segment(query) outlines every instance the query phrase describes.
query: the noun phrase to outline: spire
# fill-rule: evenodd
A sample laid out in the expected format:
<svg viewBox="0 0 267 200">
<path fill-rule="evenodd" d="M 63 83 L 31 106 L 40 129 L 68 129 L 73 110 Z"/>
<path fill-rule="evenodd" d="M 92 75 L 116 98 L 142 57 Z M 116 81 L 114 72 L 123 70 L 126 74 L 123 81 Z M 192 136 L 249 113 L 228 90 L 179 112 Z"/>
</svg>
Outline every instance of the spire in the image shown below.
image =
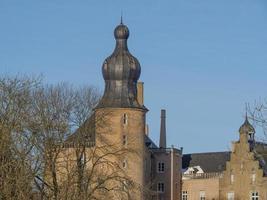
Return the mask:
<svg viewBox="0 0 267 200">
<path fill-rule="evenodd" d="M 161 117 L 160 132 L 160 138 L 159 147 L 162 148 L 166 148 L 166 110 L 162 109 L 161 112 Z"/>
<path fill-rule="evenodd" d="M 123 11 L 121 11 L 121 13 L 120 24 L 123 25 Z"/>
<path fill-rule="evenodd" d="M 239 130 L 240 134 L 255 134 L 255 130 L 254 128 L 250 123 L 248 119 L 247 113 L 246 111 L 245 120 L 243 124 L 242 124 Z"/>
</svg>

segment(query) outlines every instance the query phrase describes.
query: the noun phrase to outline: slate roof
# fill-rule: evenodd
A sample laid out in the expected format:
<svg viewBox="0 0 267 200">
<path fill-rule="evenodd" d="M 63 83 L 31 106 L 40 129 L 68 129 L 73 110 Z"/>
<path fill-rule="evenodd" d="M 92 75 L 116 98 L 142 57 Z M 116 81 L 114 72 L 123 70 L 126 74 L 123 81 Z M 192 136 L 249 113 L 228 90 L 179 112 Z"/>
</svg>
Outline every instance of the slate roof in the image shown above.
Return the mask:
<svg viewBox="0 0 267 200">
<path fill-rule="evenodd" d="M 183 169 L 187 169 L 189 167 L 200 166 L 202 170 L 206 173 L 221 172 L 225 170 L 226 166 L 226 162 L 230 160 L 230 152 L 226 151 L 228 152 L 214 152 L 202 153 L 184 154 L 182 158 L 182 167 Z"/>
<path fill-rule="evenodd" d="M 145 145 L 149 148 L 158 148 L 158 147 L 146 134 L 145 136 Z"/>
<path fill-rule="evenodd" d="M 267 144 L 265 143 L 260 142 L 256 142 L 255 145 L 255 147 L 254 151 L 256 159 L 259 161 L 260 166 L 263 170 L 264 171 L 264 175 L 267 176 Z"/>
</svg>

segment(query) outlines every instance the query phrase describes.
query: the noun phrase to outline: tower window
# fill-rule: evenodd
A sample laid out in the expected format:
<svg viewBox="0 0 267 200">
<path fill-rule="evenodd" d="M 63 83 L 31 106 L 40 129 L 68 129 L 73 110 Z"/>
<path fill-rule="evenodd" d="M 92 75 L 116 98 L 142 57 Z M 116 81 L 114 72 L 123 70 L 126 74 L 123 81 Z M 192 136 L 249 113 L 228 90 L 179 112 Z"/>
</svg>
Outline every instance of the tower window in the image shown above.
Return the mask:
<svg viewBox="0 0 267 200">
<path fill-rule="evenodd" d="M 235 183 L 234 182 L 234 175 L 232 173 L 230 179 L 231 184 Z"/>
<path fill-rule="evenodd" d="M 127 135 L 123 135 L 122 140 L 123 147 L 124 146 L 126 146 L 128 141 L 127 140 Z"/>
<path fill-rule="evenodd" d="M 125 112 L 123 115 L 123 124 L 126 125 L 128 124 L 128 116 Z"/>
<path fill-rule="evenodd" d="M 158 162 L 158 171 L 159 173 L 163 173 L 165 170 L 165 163 L 163 162 Z"/>
<path fill-rule="evenodd" d="M 252 169 L 251 180 L 252 184 L 254 184 L 256 180 L 256 176 L 255 169 Z"/>
<path fill-rule="evenodd" d="M 123 183 L 123 190 L 126 191 L 128 190 L 128 184 L 126 180 L 124 180 Z"/>
<path fill-rule="evenodd" d="M 182 191 L 182 200 L 188 200 L 188 192 L 186 191 Z"/>
<path fill-rule="evenodd" d="M 165 190 L 165 186 L 163 182 L 159 182 L 158 185 L 158 192 L 159 192 L 163 193 Z"/>
<path fill-rule="evenodd" d="M 122 163 L 122 166 L 125 170 L 127 167 L 127 160 L 124 160 Z"/>
<path fill-rule="evenodd" d="M 80 160 L 79 161 L 81 165 L 85 165 L 86 163 L 85 152 L 82 152 L 80 156 Z"/>
<path fill-rule="evenodd" d="M 234 182 L 234 177 L 233 170 L 231 170 L 230 177 L 230 183 L 233 184 Z"/>
</svg>

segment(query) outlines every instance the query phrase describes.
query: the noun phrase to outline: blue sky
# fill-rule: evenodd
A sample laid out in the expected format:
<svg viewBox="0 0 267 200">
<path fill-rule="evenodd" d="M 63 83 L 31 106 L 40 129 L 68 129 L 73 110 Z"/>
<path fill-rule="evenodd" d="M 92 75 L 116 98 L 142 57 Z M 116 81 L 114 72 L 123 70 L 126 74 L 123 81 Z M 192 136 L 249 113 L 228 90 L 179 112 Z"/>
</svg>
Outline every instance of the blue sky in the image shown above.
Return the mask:
<svg viewBox="0 0 267 200">
<path fill-rule="evenodd" d="M 157 0 L 114 0 L 110 1 L 98 0 L 0 0 L 0 74 L 5 75 L 14 75 L 19 74 L 36 75 L 43 74 L 46 82 L 55 83 L 66 81 L 76 85 L 92 84 L 103 90 L 104 84 L 101 73 L 102 62 L 112 51 L 114 47 L 113 29 L 119 23 L 121 11 L 123 11 L 123 17 L 130 30 L 129 49 L 140 61 L 142 68 L 141 80 L 145 82 L 145 104 L 150 110 L 147 116 L 151 136 L 157 143 L 159 136 L 160 109 L 164 107 L 167 111 L 167 120 L 168 144 L 178 147 L 184 147 L 185 152 L 221 151 L 230 149 L 230 141 L 238 139 L 238 128 L 242 124 L 245 110 L 245 102 L 252 103 L 256 100 L 267 97 L 267 0 L 171 0 L 167 1 Z M 262 136 L 258 128 L 258 137 Z"/>
</svg>

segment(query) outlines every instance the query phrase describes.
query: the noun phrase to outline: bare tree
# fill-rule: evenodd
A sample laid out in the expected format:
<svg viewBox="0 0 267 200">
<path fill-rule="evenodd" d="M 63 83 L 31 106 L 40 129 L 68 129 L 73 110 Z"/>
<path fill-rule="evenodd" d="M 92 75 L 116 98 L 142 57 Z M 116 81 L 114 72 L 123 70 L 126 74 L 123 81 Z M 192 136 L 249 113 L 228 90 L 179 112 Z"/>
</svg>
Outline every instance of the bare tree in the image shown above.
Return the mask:
<svg viewBox="0 0 267 200">
<path fill-rule="evenodd" d="M 41 78 L 17 77 L 5 77 L 0 79 L 0 195 L 0 199 L 54 199 L 59 200 L 63 199 L 67 200 L 78 199 L 131 199 L 131 188 L 136 187 L 134 182 L 128 177 L 120 163 L 120 159 L 127 154 L 131 153 L 137 155 L 139 153 L 127 148 L 125 148 L 115 142 L 105 141 L 105 137 L 101 138 L 101 145 L 96 145 L 95 140 L 95 126 L 106 128 L 109 127 L 107 120 L 109 113 L 106 113 L 99 117 L 95 117 L 93 109 L 98 102 L 100 96 L 98 91 L 94 87 L 88 86 L 77 88 L 65 83 L 56 85 L 45 85 Z M 107 134 L 103 131 L 103 135 Z"/>
<path fill-rule="evenodd" d="M 40 79 L 29 78 L 27 77 L 17 78 L 19 77 L 11 78 L 6 77 L 4 78 L 0 78 L 0 194 L 2 199 L 29 199 L 29 194 L 31 194 L 34 175 L 32 171 L 31 161 L 27 159 L 31 156 L 32 143 L 31 145 L 32 138 L 27 129 L 30 122 L 31 114 L 31 100 L 32 90 L 39 87 L 40 83 Z"/>
<path fill-rule="evenodd" d="M 265 136 L 265 137 L 261 139 L 265 142 L 267 141 L 267 99 L 263 99 L 265 100 L 254 101 L 256 102 L 252 105 L 248 106 L 249 117 L 252 119 L 256 126 L 261 127 Z"/>
</svg>

